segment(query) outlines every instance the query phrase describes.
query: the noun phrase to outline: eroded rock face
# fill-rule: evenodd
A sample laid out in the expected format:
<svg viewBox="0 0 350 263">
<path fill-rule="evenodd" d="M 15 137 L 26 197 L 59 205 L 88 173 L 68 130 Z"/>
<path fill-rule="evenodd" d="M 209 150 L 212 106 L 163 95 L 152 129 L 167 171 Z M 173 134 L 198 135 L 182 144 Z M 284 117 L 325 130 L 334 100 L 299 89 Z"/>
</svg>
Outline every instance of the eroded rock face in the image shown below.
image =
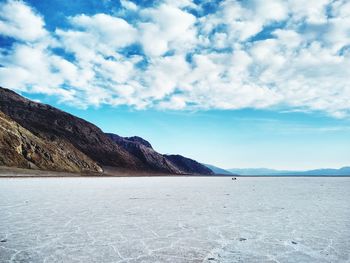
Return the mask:
<svg viewBox="0 0 350 263">
<path fill-rule="evenodd" d="M 0 110 L 0 165 L 24 168 L 32 168 L 48 170 L 52 170 L 74 172 L 82 172 L 86 171 L 97 172 L 102 172 L 101 167 L 95 162 L 82 153 L 78 151 L 71 145 L 62 141 L 56 141 L 52 142 L 38 137 L 11 119 L 2 112 Z"/>
<path fill-rule="evenodd" d="M 133 137 L 127 137 L 123 138 L 129 141 L 135 142 L 143 145 L 149 148 L 153 149 L 151 144 L 146 140 L 140 137 L 136 136 L 131 136 Z"/>
<path fill-rule="evenodd" d="M 212 175 L 214 174 L 212 170 L 194 160 L 185 157 L 180 155 L 164 155 L 166 158 L 174 164 L 185 173 L 193 174 L 197 174 Z"/>
<path fill-rule="evenodd" d="M 0 88 L 0 108 L 5 114 L 38 137 L 51 141 L 63 141 L 72 145 L 87 156 L 101 165 L 123 167 L 133 169 L 144 169 L 143 165 L 139 160 L 117 145 L 96 126 L 82 119 L 57 109 L 51 106 L 31 101 L 20 96 L 14 92 L 7 89 Z"/>
<path fill-rule="evenodd" d="M 154 170 L 161 172 L 165 172 L 177 174 L 181 174 L 184 172 L 181 170 L 168 160 L 161 154 L 155 151 L 152 147 L 150 143 L 143 139 L 139 137 L 125 137 L 125 138 L 115 134 L 107 133 L 108 136 L 116 143 L 122 147 L 126 150 L 131 154 L 136 157 L 147 166 Z"/>
<path fill-rule="evenodd" d="M 214 174 L 210 169 L 194 160 L 184 157 L 180 155 L 163 155 L 159 153 L 154 150 L 149 142 L 140 137 L 122 137 L 118 135 L 109 133 L 107 135 L 116 143 L 143 162 L 148 166 L 159 171 L 168 172 L 176 174 L 205 174 L 207 175 Z"/>
</svg>

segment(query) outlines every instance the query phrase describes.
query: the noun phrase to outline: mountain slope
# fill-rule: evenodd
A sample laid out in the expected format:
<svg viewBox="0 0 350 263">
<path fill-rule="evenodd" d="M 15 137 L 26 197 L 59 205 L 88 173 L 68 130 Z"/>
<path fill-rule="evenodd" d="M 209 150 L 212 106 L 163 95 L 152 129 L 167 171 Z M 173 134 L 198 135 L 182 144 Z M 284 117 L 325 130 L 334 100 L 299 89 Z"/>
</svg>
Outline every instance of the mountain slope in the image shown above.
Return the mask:
<svg viewBox="0 0 350 263">
<path fill-rule="evenodd" d="M 82 172 L 87 171 L 102 172 L 102 169 L 93 161 L 85 155 L 77 150 L 71 145 L 67 143 L 59 141 L 52 142 L 39 138 L 24 128 L 0 111 L 0 165 L 24 168 L 34 168 L 48 170 L 53 170 L 73 172 Z"/>
<path fill-rule="evenodd" d="M 181 162 L 176 157 L 173 161 L 167 157 L 155 151 L 150 143 L 140 137 L 123 137 L 113 134 L 106 134 L 96 126 L 82 119 L 48 105 L 31 101 L 10 90 L 0 87 L 0 108 L 3 127 L 8 127 L 0 130 L 1 142 L 0 146 L 2 153 L 0 165 L 23 167 L 31 167 L 50 170 L 79 171 L 88 170 L 101 171 L 101 167 L 119 168 L 123 170 L 129 170 L 147 172 L 158 172 L 176 174 L 212 174 L 211 170 L 195 161 L 181 156 Z M 13 137 L 16 132 L 15 127 L 19 126 L 22 134 L 26 134 L 25 140 L 21 136 Z M 25 150 L 17 150 L 17 145 L 25 145 Z M 49 156 L 47 161 L 44 156 Z"/>
<path fill-rule="evenodd" d="M 194 160 L 185 157 L 180 155 L 164 155 L 164 156 L 181 170 L 186 173 L 191 174 L 213 175 L 214 173 L 212 170 Z"/>
<path fill-rule="evenodd" d="M 133 142 L 141 144 L 149 148 L 153 149 L 152 145 L 146 140 L 142 138 L 137 136 L 127 137 L 120 137 L 119 135 L 119 137 L 124 139 L 130 142 L 130 141 Z"/>
<path fill-rule="evenodd" d="M 139 137 L 133 136 L 135 137 L 122 137 L 115 134 L 106 133 L 113 141 L 122 147 L 126 150 L 131 154 L 137 157 L 144 165 L 149 167 L 154 170 L 162 172 L 168 172 L 178 174 L 184 173 L 182 171 L 166 158 L 161 154 L 155 151 L 152 147 L 150 143 L 143 139 Z"/>
<path fill-rule="evenodd" d="M 213 165 L 207 164 L 202 164 L 204 165 L 213 171 L 215 174 L 220 175 L 233 175 L 235 174 L 229 171 L 218 167 Z"/>
<path fill-rule="evenodd" d="M 108 136 L 116 143 L 143 162 L 145 165 L 149 166 L 158 171 L 164 172 L 168 172 L 176 174 L 213 174 L 213 172 L 205 166 L 191 159 L 178 155 L 163 155 L 155 151 L 150 143 L 142 138 L 137 136 L 131 137 L 122 137 L 115 134 L 107 133 Z"/>
<path fill-rule="evenodd" d="M 80 151 L 101 165 L 123 167 L 133 169 L 144 169 L 143 165 L 139 160 L 117 145 L 96 126 L 84 120 L 45 104 L 37 103 L 24 98 L 10 90 L 0 88 L 0 108 L 5 114 L 38 137 L 54 142 L 54 141 L 63 140 L 71 144 Z"/>
</svg>

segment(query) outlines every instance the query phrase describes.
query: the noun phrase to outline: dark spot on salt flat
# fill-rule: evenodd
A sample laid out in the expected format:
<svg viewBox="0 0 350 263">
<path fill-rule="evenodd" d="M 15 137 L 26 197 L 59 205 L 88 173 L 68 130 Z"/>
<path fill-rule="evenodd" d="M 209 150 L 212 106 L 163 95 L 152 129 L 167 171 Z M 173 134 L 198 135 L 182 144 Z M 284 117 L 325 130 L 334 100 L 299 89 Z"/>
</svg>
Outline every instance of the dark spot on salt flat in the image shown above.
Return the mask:
<svg viewBox="0 0 350 263">
<path fill-rule="evenodd" d="M 243 242 L 241 241 L 246 241 L 248 239 L 244 238 L 239 238 L 239 241 Z"/>
<path fill-rule="evenodd" d="M 213 257 L 209 258 L 207 259 L 209 260 L 215 260 L 215 258 L 211 258 Z"/>
<path fill-rule="evenodd" d="M 297 242 L 293 241 L 290 242 L 293 244 L 297 244 Z"/>
</svg>

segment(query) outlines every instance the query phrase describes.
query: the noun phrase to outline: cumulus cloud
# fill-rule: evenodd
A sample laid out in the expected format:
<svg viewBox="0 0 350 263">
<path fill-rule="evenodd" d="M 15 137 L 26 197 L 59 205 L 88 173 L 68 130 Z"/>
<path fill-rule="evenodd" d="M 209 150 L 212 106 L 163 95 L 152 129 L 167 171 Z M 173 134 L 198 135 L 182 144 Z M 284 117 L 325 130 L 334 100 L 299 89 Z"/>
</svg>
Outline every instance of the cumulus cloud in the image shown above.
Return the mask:
<svg viewBox="0 0 350 263">
<path fill-rule="evenodd" d="M 141 36 L 140 41 L 144 48 L 146 55 L 153 57 L 154 56 L 160 56 L 170 49 L 179 51 L 183 51 L 193 46 L 196 41 L 196 33 L 193 25 L 196 20 L 195 16 L 184 11 L 177 7 L 172 6 L 168 4 L 163 4 L 155 8 L 151 8 L 141 11 L 141 17 L 147 21 L 139 24 L 139 29 Z"/>
<path fill-rule="evenodd" d="M 8 0 L 0 4 L 0 35 L 14 40 L 13 46 L 0 48 L 0 77 L 1 85 L 21 91 L 37 92 L 58 96 L 62 102 L 69 103 L 84 107 L 103 104 L 116 105 L 127 105 L 139 109 L 150 107 L 181 110 L 186 109 L 212 109 L 273 108 L 282 110 L 319 111 L 337 117 L 348 117 L 350 113 L 350 87 L 348 79 L 350 75 L 350 4 L 344 0 L 279 1 L 275 0 L 262 1 L 252 0 L 246 1 L 224 0 L 207 12 L 204 4 L 188 0 L 162 1 L 150 7 L 141 7 L 129 1 L 121 1 L 123 11 L 113 15 L 109 13 L 83 14 L 67 17 L 68 25 L 50 32 L 45 29 L 44 17 L 23 1 Z"/>
<path fill-rule="evenodd" d="M 43 19 L 40 15 L 36 14 L 32 8 L 21 1 L 6 1 L 0 4 L 0 34 L 6 36 L 15 38 L 19 40 L 28 41 L 36 41 L 46 36 L 45 24 Z"/>
<path fill-rule="evenodd" d="M 44 93 L 50 95 L 58 95 L 62 101 L 66 101 L 72 100 L 75 92 L 74 89 L 68 90 L 62 87 L 65 83 L 70 84 L 68 81 L 75 73 L 75 66 L 69 62 L 55 55 L 47 53 L 46 49 L 41 49 L 37 47 L 33 47 L 23 44 L 17 44 L 9 54 L 1 54 L 0 57 L 3 65 L 0 69 L 0 73 L 1 85 L 5 87 L 14 87 L 18 90 L 23 91 L 39 93 Z"/>
<path fill-rule="evenodd" d="M 129 10 L 136 11 L 138 8 L 136 4 L 128 0 L 121 0 L 120 2 L 122 7 Z"/>
<path fill-rule="evenodd" d="M 136 41 L 137 31 L 123 19 L 104 14 L 98 14 L 93 16 L 81 15 L 69 18 L 69 21 L 73 28 L 68 30 L 57 29 L 56 34 L 59 39 L 62 46 L 66 51 L 74 54 L 78 61 L 88 61 L 94 58 L 97 53 L 107 56 L 112 56 L 116 55 L 119 49 L 131 44 Z"/>
<path fill-rule="evenodd" d="M 125 46 L 134 42 L 136 38 L 136 30 L 127 22 L 123 19 L 104 14 L 97 14 L 93 16 L 80 15 L 73 17 L 69 19 L 73 27 L 86 33 L 91 37 L 104 44 L 112 48 L 119 48 Z"/>
</svg>

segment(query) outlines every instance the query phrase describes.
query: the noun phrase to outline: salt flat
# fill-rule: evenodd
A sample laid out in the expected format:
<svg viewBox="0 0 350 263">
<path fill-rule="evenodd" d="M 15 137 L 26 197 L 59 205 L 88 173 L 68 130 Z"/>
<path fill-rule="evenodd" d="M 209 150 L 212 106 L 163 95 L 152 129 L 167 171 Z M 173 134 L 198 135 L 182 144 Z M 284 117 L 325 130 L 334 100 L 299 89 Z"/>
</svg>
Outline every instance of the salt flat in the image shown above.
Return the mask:
<svg viewBox="0 0 350 263">
<path fill-rule="evenodd" d="M 238 178 L 235 182 L 231 178 L 187 177 L 139 177 L 129 178 L 0 178 L 0 262 L 318 262 L 350 262 L 350 178 Z"/>
</svg>

